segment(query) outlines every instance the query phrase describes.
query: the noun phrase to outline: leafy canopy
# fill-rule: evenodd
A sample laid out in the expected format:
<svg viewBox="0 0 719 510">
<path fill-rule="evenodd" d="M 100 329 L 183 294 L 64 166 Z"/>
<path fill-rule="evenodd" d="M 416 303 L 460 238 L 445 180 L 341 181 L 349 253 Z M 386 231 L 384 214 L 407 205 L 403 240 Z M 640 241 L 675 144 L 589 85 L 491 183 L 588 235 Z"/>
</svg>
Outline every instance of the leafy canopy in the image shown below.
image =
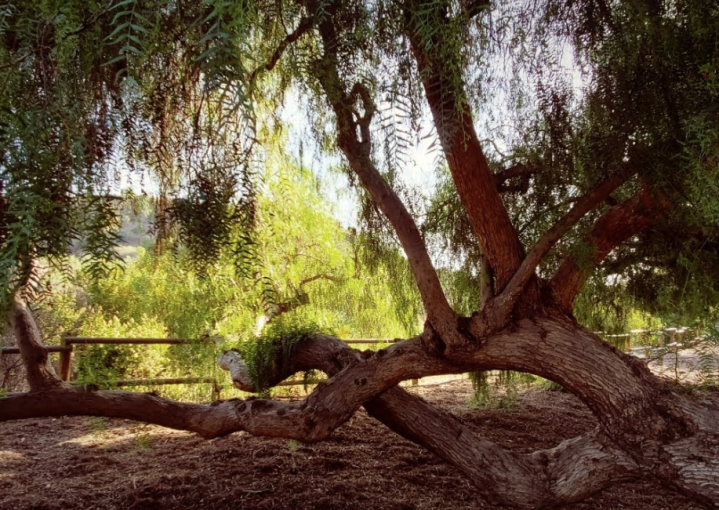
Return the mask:
<svg viewBox="0 0 719 510">
<path fill-rule="evenodd" d="M 218 0 L 13 1 L 0 9 L 0 80 L 3 84 L 0 112 L 2 211 L 0 275 L 4 301 L 33 276 L 33 261 L 42 256 L 60 262 L 72 242 L 82 239 L 92 274 L 105 275 L 117 246 L 114 183 L 126 173 L 149 192 L 157 192 L 156 229 L 160 239 L 182 244 L 199 273 L 229 253 L 242 277 L 257 275 L 258 163 L 267 156 L 256 142 L 267 143 L 267 133 L 283 127 L 275 109 L 289 90 L 308 99 L 307 119 L 321 151 L 336 152 L 335 125 L 315 72 L 324 54 L 316 28 L 327 15 L 334 19 L 339 78 L 348 83 L 361 83 L 373 96 L 379 112 L 373 125 L 373 159 L 416 217 L 427 219 L 423 229 L 439 265 L 464 272 L 463 281 L 477 281 L 482 258 L 465 225 L 452 183 L 443 177 L 442 141 L 428 123 L 420 77 L 425 70 L 412 53 L 407 34 L 408 23 L 416 28 L 416 37 L 431 59 L 443 61 L 442 94 L 474 112 L 494 170 L 520 163 L 537 168 L 528 187 L 503 197 L 525 247 L 534 241 L 588 189 L 606 175 L 627 168 L 639 175 L 569 234 L 539 271 L 548 275 L 569 253 L 591 255 L 580 241 L 602 210 L 644 189 L 660 207 L 657 223 L 611 255 L 584 303 L 591 305 L 618 285 L 647 310 L 696 315 L 712 311 L 717 296 L 716 215 L 717 161 L 718 28 L 719 11 L 712 0 L 682 1 L 635 0 L 609 3 L 597 0 L 546 0 L 542 2 L 362 1 L 295 2 L 272 0 L 227 2 Z M 430 139 L 439 173 L 437 193 L 429 204 L 402 175 L 413 146 L 421 136 Z M 365 196 L 357 238 L 372 257 L 390 261 L 398 251 L 393 234 Z M 451 134 L 453 118 L 439 118 L 438 122 Z"/>
</svg>

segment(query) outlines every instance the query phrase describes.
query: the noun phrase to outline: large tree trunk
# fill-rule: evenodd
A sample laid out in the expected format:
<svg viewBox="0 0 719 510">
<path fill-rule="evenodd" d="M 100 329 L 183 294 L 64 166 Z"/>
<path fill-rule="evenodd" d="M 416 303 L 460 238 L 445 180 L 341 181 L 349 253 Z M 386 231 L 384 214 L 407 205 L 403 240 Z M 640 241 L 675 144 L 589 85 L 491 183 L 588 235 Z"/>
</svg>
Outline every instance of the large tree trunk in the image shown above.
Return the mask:
<svg viewBox="0 0 719 510">
<path fill-rule="evenodd" d="M 483 307 L 470 318 L 459 316 L 449 304 L 419 230 L 407 209 L 373 164 L 370 127 L 375 106 L 365 83 L 346 84 L 339 71 L 337 47 L 342 36 L 333 21 L 339 2 L 299 1 L 316 27 L 323 55 L 315 62 L 315 75 L 337 120 L 337 142 L 357 176 L 392 225 L 407 256 L 429 319 L 423 334 L 374 353 L 359 353 L 333 337 L 317 335 L 300 344 L 293 360 L 272 364 L 271 382 L 276 383 L 301 370 L 320 369 L 331 377 L 302 402 L 283 403 L 260 399 L 220 401 L 208 406 L 174 402 L 151 395 L 116 391 L 94 391 L 66 384 L 56 379 L 29 312 L 18 303 L 10 315 L 27 370 L 30 392 L 0 399 L 0 421 L 41 416 L 90 415 L 128 418 L 196 432 L 209 439 L 241 430 L 260 435 L 318 441 L 327 437 L 361 406 L 397 432 L 431 450 L 477 484 L 480 492 L 493 503 L 527 509 L 555 507 L 582 499 L 611 484 L 629 477 L 653 477 L 712 507 L 719 507 L 719 410 L 672 392 L 639 361 L 613 348 L 579 325 L 571 315 L 572 303 L 589 274 L 589 267 L 569 257 L 551 281 L 540 280 L 535 269 L 556 242 L 631 174 L 618 171 L 589 192 L 525 254 L 499 194 L 496 177 L 491 174 L 475 132 L 466 96 L 447 62 L 427 49 L 448 47 L 440 30 L 427 45 L 419 29 L 428 19 L 443 23 L 445 3 L 421 4 L 412 0 L 398 3 L 406 10 L 406 29 L 450 170 L 494 281 L 483 298 Z M 510 452 L 478 436 L 453 417 L 396 386 L 401 381 L 432 375 L 495 369 L 528 372 L 556 381 L 583 401 L 598 419 L 596 431 L 527 455 Z M 646 201 L 635 197 L 603 213 L 584 242 L 595 249 L 592 264 L 600 263 L 615 246 L 651 222 L 651 216 L 639 206 Z M 238 388 L 255 390 L 243 360 L 232 351 L 222 356 L 221 365 L 230 371 Z M 298 31 L 309 31 L 309 20 Z"/>
<path fill-rule="evenodd" d="M 326 438 L 362 405 L 392 429 L 432 451 L 470 478 L 489 502 L 521 508 L 547 508 L 578 501 L 611 484 L 632 477 L 652 477 L 712 506 L 719 506 L 719 435 L 716 429 L 719 410 L 704 406 L 673 393 L 645 368 L 644 363 L 609 346 L 565 314 L 554 312 L 516 321 L 496 333 L 481 338 L 461 352 L 454 350 L 451 358 L 437 355 L 426 336 L 437 334 L 429 329 L 423 337 L 407 340 L 375 353 L 360 354 L 333 337 L 318 335 L 302 343 L 290 366 L 283 364 L 285 372 L 272 373 L 273 384 L 300 370 L 319 369 L 332 376 L 302 402 L 285 403 L 256 399 L 218 402 L 210 406 L 178 403 L 149 395 L 115 391 L 90 391 L 57 382 L 36 386 L 27 394 L 0 399 L 0 420 L 79 414 L 128 418 L 196 432 L 209 439 L 243 429 L 254 434 L 318 441 Z M 510 452 L 476 435 L 454 417 L 395 386 L 399 381 L 428 375 L 493 369 L 523 370 L 557 381 L 587 404 L 599 421 L 596 431 L 528 455 Z M 237 353 L 229 352 L 220 361 L 231 372 L 237 385 L 246 390 L 255 390 Z"/>
</svg>

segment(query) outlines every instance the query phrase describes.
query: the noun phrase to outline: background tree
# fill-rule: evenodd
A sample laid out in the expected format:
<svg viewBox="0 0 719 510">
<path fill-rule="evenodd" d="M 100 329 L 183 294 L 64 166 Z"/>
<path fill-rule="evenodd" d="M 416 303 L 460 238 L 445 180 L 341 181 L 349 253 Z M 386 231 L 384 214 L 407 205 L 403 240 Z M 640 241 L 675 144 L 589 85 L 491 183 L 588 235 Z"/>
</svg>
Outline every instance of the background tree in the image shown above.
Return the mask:
<svg viewBox="0 0 719 510">
<path fill-rule="evenodd" d="M 314 130 L 326 148 L 341 152 L 351 175 L 364 189 L 367 246 L 378 248 L 396 243 L 403 248 L 427 317 L 423 333 L 370 356 L 359 355 L 334 337 L 306 332 L 274 352 L 261 383 L 272 385 L 296 371 L 319 369 L 331 376 L 303 402 L 229 401 L 210 406 L 177 403 L 152 396 L 119 392 L 90 392 L 63 384 L 54 377 L 27 310 L 17 301 L 10 314 L 28 371 L 29 393 L 0 400 L 0 419 L 79 414 L 128 417 L 216 437 L 237 430 L 309 441 L 322 440 L 362 406 L 392 429 L 434 452 L 473 480 L 491 502 L 525 508 L 549 507 L 580 500 L 607 485 L 634 476 L 653 476 L 706 504 L 719 505 L 717 409 L 676 394 L 639 361 L 612 348 L 574 320 L 574 301 L 598 266 L 627 280 L 627 288 L 650 306 L 668 303 L 642 284 L 644 275 L 685 283 L 675 298 L 691 287 L 692 302 L 711 308 L 715 292 L 692 267 L 714 271 L 715 200 L 704 192 L 716 185 L 717 31 L 719 12 L 713 2 L 603 1 L 504 3 L 435 1 L 149 2 L 129 1 L 88 5 L 18 3 L 3 16 L 3 74 L 8 84 L 3 111 L 6 214 L 3 252 L 8 263 L 7 301 L 31 274 L 29 261 L 40 254 L 60 258 L 69 239 L 80 236 L 72 213 L 84 204 L 99 204 L 110 151 L 122 145 L 127 166 L 140 161 L 154 172 L 166 197 L 175 192 L 173 206 L 161 208 L 201 267 L 229 248 L 244 263 L 254 257 L 255 193 L 252 162 L 261 112 L 293 86 L 310 97 Z M 457 420 L 396 386 L 402 380 L 428 375 L 493 369 L 524 371 L 554 380 L 579 397 L 598 418 L 597 430 L 547 450 L 517 455 L 475 435 Z M 483 287 L 470 314 L 449 300 L 415 214 L 420 212 L 399 173 L 411 137 L 425 122 L 425 106 L 450 177 L 442 190 L 453 207 L 450 242 L 462 242 L 461 262 Z M 511 121 L 502 148 L 480 141 L 480 122 L 495 116 Z M 230 352 L 221 360 L 241 388 L 260 389 L 240 355 Z M 105 229 L 89 228 L 87 238 L 96 262 L 111 252 Z M 435 204 L 426 235 L 443 234 L 440 204 Z M 572 49 L 575 63 L 564 73 L 561 49 Z M 228 235 L 238 224 L 246 234 L 234 243 Z M 687 242 L 661 243 L 677 231 Z M 100 128 L 103 151 L 91 142 Z M 496 107 L 491 96 L 506 100 L 507 108 Z M 573 92 L 575 78 L 582 82 L 581 94 Z"/>
</svg>

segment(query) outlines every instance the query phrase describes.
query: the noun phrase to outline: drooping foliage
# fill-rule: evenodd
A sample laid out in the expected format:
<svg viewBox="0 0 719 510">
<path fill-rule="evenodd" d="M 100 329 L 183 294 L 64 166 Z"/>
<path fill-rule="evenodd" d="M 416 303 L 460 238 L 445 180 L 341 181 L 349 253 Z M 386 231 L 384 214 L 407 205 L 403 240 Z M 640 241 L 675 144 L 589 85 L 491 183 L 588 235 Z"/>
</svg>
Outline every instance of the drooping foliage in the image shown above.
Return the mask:
<svg viewBox="0 0 719 510">
<path fill-rule="evenodd" d="M 625 296 L 648 311 L 690 317 L 712 312 L 716 297 L 716 201 L 711 191 L 717 187 L 717 7 L 709 0 L 679 2 L 574 0 L 534 2 L 360 2 L 248 2 L 144 0 L 56 2 L 14 1 L 0 10 L 0 80 L 4 83 L 0 116 L 2 201 L 1 268 L 4 300 L 32 276 L 32 260 L 44 256 L 59 262 L 72 242 L 83 240 L 88 262 L 97 278 L 108 273 L 117 245 L 116 182 L 129 176 L 136 186 L 157 194 L 155 228 L 162 246 L 181 245 L 200 274 L 227 254 L 233 258 L 238 276 L 251 280 L 259 273 L 258 164 L 265 155 L 256 142 L 266 143 L 267 130 L 282 128 L 275 107 L 301 95 L 317 148 L 323 155 L 336 153 L 336 125 L 316 72 L 323 60 L 319 31 L 324 16 L 332 16 L 336 33 L 333 50 L 342 82 L 361 84 L 374 100 L 372 156 L 381 172 L 416 217 L 421 218 L 436 261 L 468 282 L 480 281 L 481 256 L 445 168 L 441 146 L 458 127 L 457 118 L 442 116 L 429 123 L 421 76 L 433 61 L 443 61 L 443 75 L 436 77 L 440 101 L 453 101 L 473 112 L 493 171 L 526 168 L 531 178 L 506 181 L 503 199 L 525 246 L 529 246 L 588 189 L 609 174 L 626 171 L 640 176 L 619 190 L 561 241 L 539 272 L 549 275 L 570 252 L 590 260 L 593 253 L 579 242 L 601 212 L 644 189 L 658 221 L 612 254 L 580 303 L 577 314 L 587 321 L 609 294 Z M 383 258 L 394 282 L 409 279 L 394 236 L 373 204 L 364 195 L 356 238 L 361 262 Z M 404 175 L 414 147 L 424 137 L 438 171 L 435 193 L 429 193 Z M 426 62 L 417 62 L 411 45 L 426 47 Z M 353 115 L 365 115 L 354 94 Z M 408 305 L 414 298 L 393 293 Z"/>
<path fill-rule="evenodd" d="M 0 80 L 4 84 L 0 107 L 0 161 L 3 203 L 2 276 L 3 302 L 32 275 L 32 260 L 42 256 L 56 262 L 62 259 L 71 243 L 81 240 L 95 276 L 106 275 L 117 245 L 116 183 L 129 176 L 140 187 L 159 192 L 157 230 L 161 238 L 173 224 L 197 264 L 216 261 L 233 228 L 251 233 L 256 181 L 249 161 L 255 134 L 249 92 L 244 86 L 245 65 L 239 46 L 248 43 L 248 28 L 255 9 L 255 2 L 181 2 L 124 0 L 117 2 L 6 2 L 0 13 Z"/>
<path fill-rule="evenodd" d="M 716 230 L 712 217 L 715 199 L 711 191 L 719 174 L 710 154 L 717 146 L 715 138 L 719 107 L 716 85 L 719 11 L 714 2 L 634 2 L 607 4 L 603 2 L 549 2 L 545 14 L 550 26 L 566 27 L 556 32 L 573 43 L 576 62 L 587 70 L 587 86 L 575 100 L 577 113 L 572 115 L 572 104 L 555 92 L 549 109 L 539 102 L 548 131 L 545 139 L 558 162 L 564 153 L 572 157 L 566 161 L 575 186 L 624 167 L 638 174 L 637 185 L 621 188 L 612 198 L 618 202 L 643 189 L 654 219 L 652 226 L 624 244 L 606 261 L 602 272 L 595 275 L 594 283 L 585 290 L 584 304 L 612 301 L 619 291 L 629 298 L 621 304 L 633 304 L 680 321 L 713 314 L 718 290 L 710 275 L 717 271 Z M 551 118 L 564 112 L 568 122 L 559 122 Z M 573 192 L 569 189 L 562 199 L 571 199 Z M 568 248 L 558 247 L 560 255 Z M 583 248 L 575 243 L 574 252 Z"/>
<path fill-rule="evenodd" d="M 152 379 L 160 377 L 213 377 L 222 382 L 225 372 L 220 372 L 215 358 L 221 349 L 238 348 L 259 379 L 271 368 L 261 360 L 273 360 L 273 342 L 291 338 L 303 338 L 309 330 L 331 332 L 343 338 L 386 338 L 413 335 L 421 329 L 421 306 L 404 258 L 397 253 L 362 263 L 360 252 L 367 249 L 331 215 L 332 205 L 322 197 L 324 186 L 314 174 L 291 164 L 278 148 L 267 153 L 262 189 L 257 196 L 257 273 L 251 278 L 238 277 L 231 254 L 227 254 L 199 275 L 188 249 L 179 244 L 175 250 L 157 254 L 150 243 L 147 248 L 122 246 L 136 256 L 126 261 L 124 270 L 99 279 L 81 268 L 76 258 L 71 259 L 64 278 L 55 271 L 43 272 L 43 282 L 54 289 L 39 306 L 37 316 L 48 344 L 57 344 L 61 334 L 112 337 L 184 338 L 189 344 L 149 346 L 105 345 L 76 346 L 74 379 L 104 388 L 124 379 Z M 123 233 L 136 242 L 142 239 L 148 244 L 145 199 L 130 200 L 138 205 L 134 228 L 132 210 L 126 208 L 118 212 L 124 219 Z M 211 385 L 193 390 L 158 387 L 148 384 L 149 389 L 185 399 L 208 399 Z"/>
<path fill-rule="evenodd" d="M 544 260 L 540 273 L 550 275 L 570 253 L 592 266 L 593 249 L 580 241 L 602 212 L 641 191 L 653 217 L 652 225 L 619 247 L 605 262 L 575 304 L 575 313 L 585 323 L 600 330 L 619 330 L 626 327 L 626 310 L 637 307 L 679 322 L 715 315 L 717 298 L 716 275 L 717 270 L 715 213 L 717 126 L 717 51 L 719 11 L 714 2 L 604 1 L 550 1 L 542 3 L 526 2 L 496 3 L 468 29 L 477 38 L 465 48 L 483 48 L 467 56 L 466 84 L 481 79 L 482 87 L 467 86 L 470 102 L 476 107 L 481 136 L 486 136 L 490 162 L 498 169 L 524 164 L 535 168 L 530 185 L 521 192 L 502 194 L 524 246 L 530 246 L 593 185 L 616 172 L 633 172 L 639 177 L 615 192 L 602 207 L 587 216 L 555 247 L 554 256 Z M 427 229 L 442 247 L 477 260 L 477 247 L 461 204 L 443 182 L 429 211 Z"/>
</svg>

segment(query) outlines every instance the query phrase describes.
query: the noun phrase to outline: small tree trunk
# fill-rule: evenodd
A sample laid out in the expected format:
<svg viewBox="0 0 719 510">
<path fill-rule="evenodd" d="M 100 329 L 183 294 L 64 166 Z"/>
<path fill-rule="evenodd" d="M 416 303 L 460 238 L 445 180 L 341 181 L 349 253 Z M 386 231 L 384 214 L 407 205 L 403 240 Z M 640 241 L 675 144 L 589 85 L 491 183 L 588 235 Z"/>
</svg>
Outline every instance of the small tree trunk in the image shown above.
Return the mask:
<svg viewBox="0 0 719 510">
<path fill-rule="evenodd" d="M 31 391 L 36 391 L 61 384 L 56 375 L 47 351 L 43 346 L 38 328 L 32 314 L 23 301 L 16 297 L 11 308 L 8 312 L 8 319 L 15 336 L 25 368 L 28 382 Z"/>
</svg>

